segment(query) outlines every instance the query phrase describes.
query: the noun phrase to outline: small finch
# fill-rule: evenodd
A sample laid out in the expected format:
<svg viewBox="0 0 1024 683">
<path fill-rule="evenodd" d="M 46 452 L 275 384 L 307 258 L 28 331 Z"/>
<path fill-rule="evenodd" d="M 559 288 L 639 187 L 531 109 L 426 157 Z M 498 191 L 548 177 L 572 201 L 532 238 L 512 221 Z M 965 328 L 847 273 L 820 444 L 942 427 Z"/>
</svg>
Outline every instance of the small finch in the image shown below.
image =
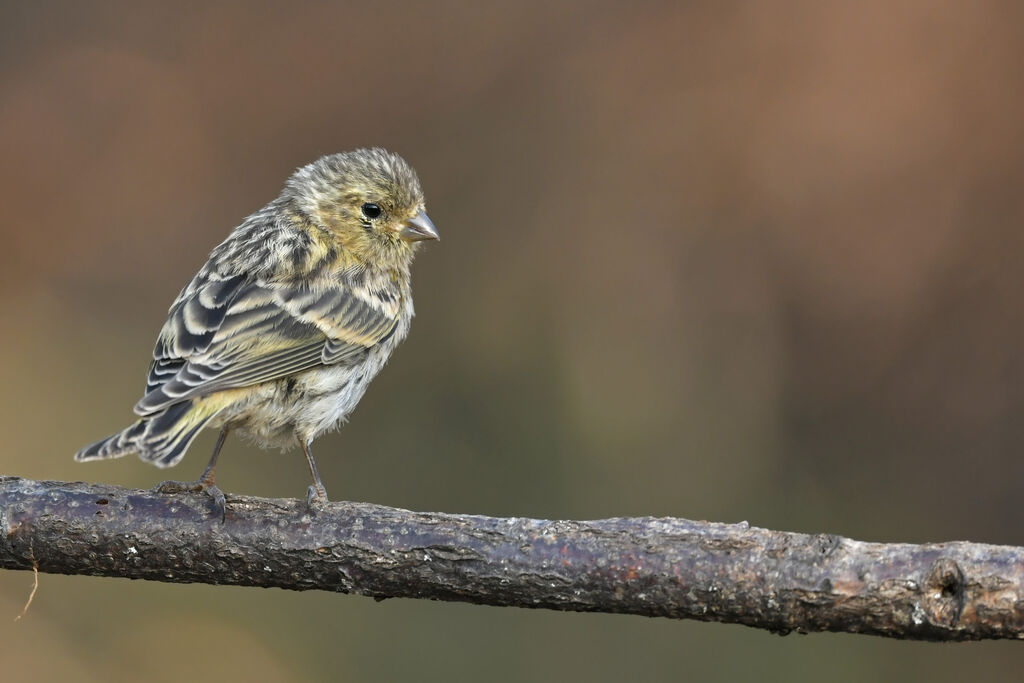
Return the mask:
<svg viewBox="0 0 1024 683">
<path fill-rule="evenodd" d="M 317 436 L 340 425 L 355 407 L 371 381 L 409 331 L 413 310 L 409 269 L 419 242 L 439 237 L 425 210 L 423 194 L 415 171 L 398 155 L 376 148 L 326 156 L 294 172 L 278 197 L 237 226 L 176 298 L 157 340 L 143 395 L 133 409 L 140 419 L 126 429 L 80 450 L 74 457 L 79 461 L 120 457 L 133 453 L 161 468 L 177 464 L 202 428 L 221 429 L 209 463 L 197 482 L 163 482 L 159 492 L 206 491 L 225 516 L 226 499 L 213 480 L 217 457 L 230 430 L 240 432 L 263 447 L 300 445 L 314 480 L 307 493 L 307 506 L 316 509 L 328 501 L 309 447 Z"/>
</svg>

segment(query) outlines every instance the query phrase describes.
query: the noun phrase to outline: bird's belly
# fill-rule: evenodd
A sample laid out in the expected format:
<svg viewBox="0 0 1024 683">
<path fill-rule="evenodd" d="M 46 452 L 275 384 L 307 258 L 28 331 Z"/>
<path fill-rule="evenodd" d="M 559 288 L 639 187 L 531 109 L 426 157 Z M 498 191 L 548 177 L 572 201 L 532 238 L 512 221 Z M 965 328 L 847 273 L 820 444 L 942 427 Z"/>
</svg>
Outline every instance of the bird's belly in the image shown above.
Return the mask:
<svg viewBox="0 0 1024 683">
<path fill-rule="evenodd" d="M 308 442 L 325 432 L 335 428 L 346 419 L 364 394 L 370 382 L 383 366 L 383 360 L 371 353 L 363 362 L 355 365 L 324 366 L 264 385 L 245 402 L 225 412 L 222 422 L 250 437 L 261 446 L 288 448 L 297 444 L 296 437 Z"/>
</svg>

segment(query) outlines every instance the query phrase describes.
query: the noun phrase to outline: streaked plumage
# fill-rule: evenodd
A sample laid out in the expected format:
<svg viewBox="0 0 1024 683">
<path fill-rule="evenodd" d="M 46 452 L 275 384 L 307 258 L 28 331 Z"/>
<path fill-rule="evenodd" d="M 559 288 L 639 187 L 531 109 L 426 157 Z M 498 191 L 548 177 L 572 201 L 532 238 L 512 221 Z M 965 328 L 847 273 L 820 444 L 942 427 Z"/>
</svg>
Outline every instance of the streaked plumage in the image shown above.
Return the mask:
<svg viewBox="0 0 1024 683">
<path fill-rule="evenodd" d="M 339 425 L 357 404 L 367 386 L 408 332 L 413 312 L 410 284 L 410 267 L 417 242 L 438 237 L 426 214 L 422 192 L 415 172 L 400 157 L 378 148 L 328 156 L 296 171 L 277 198 L 237 226 L 175 300 L 155 346 L 144 393 L 134 410 L 142 418 L 126 429 L 77 452 L 76 460 L 118 457 L 132 453 L 163 468 L 177 464 L 202 427 L 242 431 L 262 446 L 307 445 L 322 433 Z M 212 489 L 216 450 L 206 475 Z"/>
</svg>

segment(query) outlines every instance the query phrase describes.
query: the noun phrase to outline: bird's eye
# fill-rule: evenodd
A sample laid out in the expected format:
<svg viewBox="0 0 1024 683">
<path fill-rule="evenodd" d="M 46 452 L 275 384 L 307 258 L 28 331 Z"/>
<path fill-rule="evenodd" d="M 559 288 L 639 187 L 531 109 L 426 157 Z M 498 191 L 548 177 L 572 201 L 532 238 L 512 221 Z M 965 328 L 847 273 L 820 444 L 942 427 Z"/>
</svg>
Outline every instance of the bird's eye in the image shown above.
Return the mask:
<svg viewBox="0 0 1024 683">
<path fill-rule="evenodd" d="M 377 219 L 382 213 L 382 209 L 376 203 L 364 203 L 361 208 L 362 214 L 368 219 Z"/>
</svg>

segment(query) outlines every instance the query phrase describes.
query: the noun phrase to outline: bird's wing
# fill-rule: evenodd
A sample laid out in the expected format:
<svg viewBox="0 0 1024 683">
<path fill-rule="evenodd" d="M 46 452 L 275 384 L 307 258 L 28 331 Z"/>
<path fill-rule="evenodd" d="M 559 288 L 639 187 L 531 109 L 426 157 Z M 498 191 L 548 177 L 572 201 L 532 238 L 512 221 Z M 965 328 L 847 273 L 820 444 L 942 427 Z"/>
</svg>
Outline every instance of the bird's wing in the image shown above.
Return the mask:
<svg viewBox="0 0 1024 683">
<path fill-rule="evenodd" d="M 397 327 L 399 312 L 397 300 L 367 298 L 342 282 L 315 288 L 306 285 L 258 282 L 240 276 L 203 283 L 179 296 L 157 341 L 147 380 L 146 393 L 135 407 L 136 414 L 149 415 L 179 401 L 216 391 L 253 385 L 284 377 L 324 364 L 342 363 L 361 357 L 371 347 L 388 338 Z"/>
</svg>

